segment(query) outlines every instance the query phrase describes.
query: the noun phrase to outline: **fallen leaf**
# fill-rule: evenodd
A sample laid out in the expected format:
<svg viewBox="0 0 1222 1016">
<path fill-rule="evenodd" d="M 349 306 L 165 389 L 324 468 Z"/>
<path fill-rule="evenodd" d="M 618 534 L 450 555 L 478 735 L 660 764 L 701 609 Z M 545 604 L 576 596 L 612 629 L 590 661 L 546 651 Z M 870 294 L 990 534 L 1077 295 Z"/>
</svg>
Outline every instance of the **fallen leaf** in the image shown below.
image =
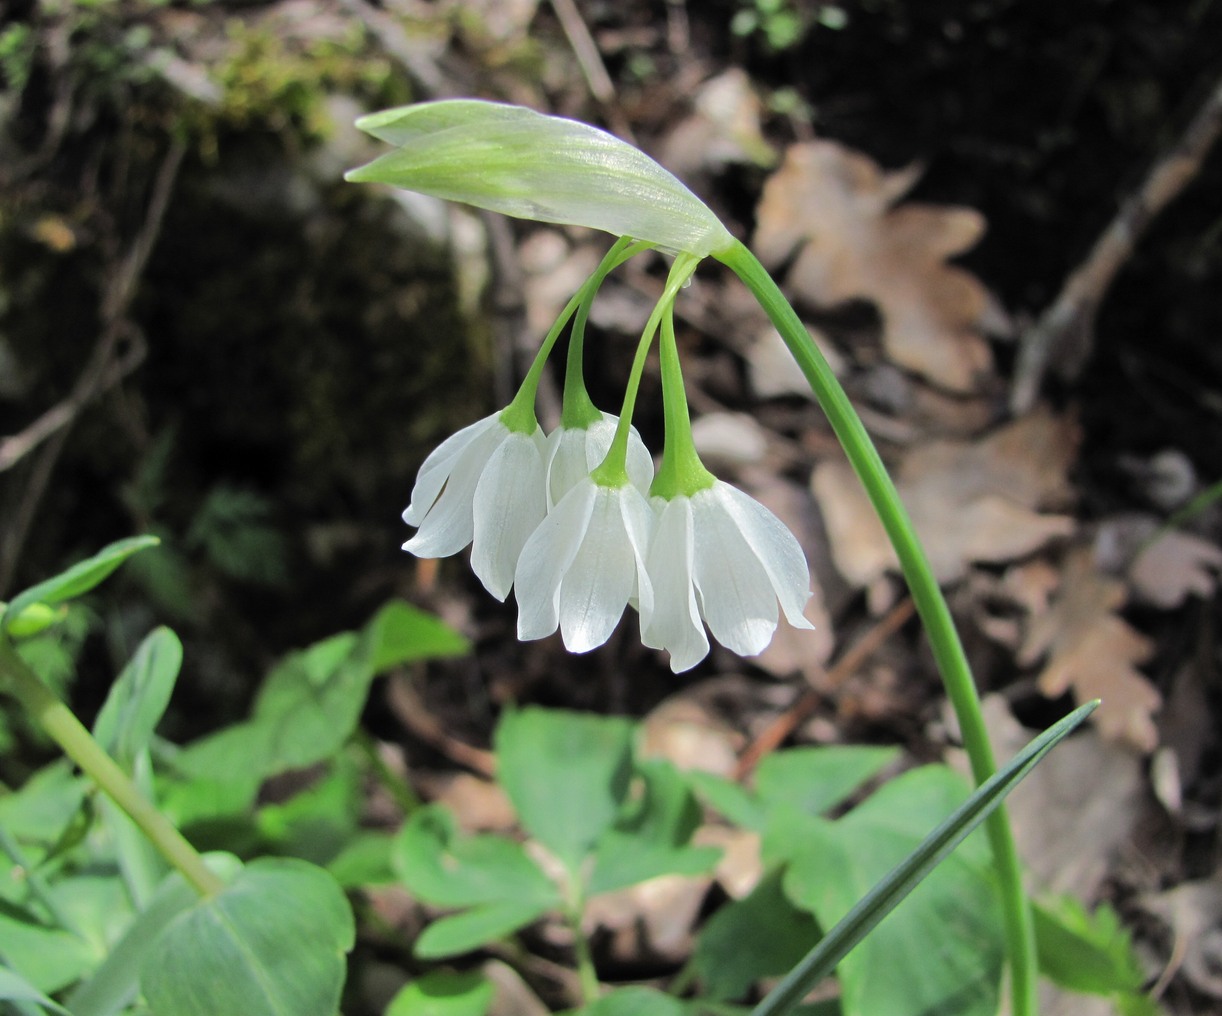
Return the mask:
<svg viewBox="0 0 1222 1016">
<path fill-rule="evenodd" d="M 1081 546 L 1070 553 L 1064 565 L 1061 589 L 1045 613 L 1033 616 L 1017 658 L 1020 665 L 1027 666 L 1047 657 L 1037 682 L 1042 694 L 1054 698 L 1072 689 L 1076 701 L 1103 700 L 1091 719 L 1105 736 L 1147 753 L 1153 751 L 1159 740 L 1152 716 L 1161 706 L 1161 695 L 1136 668 L 1153 654 L 1153 642 L 1133 629 L 1116 613 L 1128 599 L 1125 583 L 1100 571 L 1093 548 Z"/>
<path fill-rule="evenodd" d="M 797 296 L 826 308 L 854 299 L 873 300 L 882 315 L 884 348 L 894 362 L 950 390 L 969 393 L 992 371 L 992 355 L 982 332 L 1003 329 L 1005 315 L 989 292 L 972 274 L 946 260 L 975 246 L 986 228 L 983 216 L 973 209 L 912 203 L 895 206 L 920 176 L 917 168 L 886 173 L 865 155 L 822 140 L 791 145 L 779 170 L 766 182 L 758 211 L 754 248 L 765 265 L 773 269 L 793 257 L 785 282 Z"/>
<path fill-rule="evenodd" d="M 809 383 L 776 329 L 765 319 L 761 319 L 757 333 L 746 354 L 748 373 L 751 389 L 759 398 L 769 398 L 778 396 L 797 395 L 813 400 L 814 396 Z M 827 361 L 834 375 L 840 376 L 844 373 L 845 361 L 826 335 L 807 324 L 807 331 Z"/>
<path fill-rule="evenodd" d="M 768 434 L 752 415 L 744 413 L 714 412 L 699 416 L 692 424 L 692 436 L 699 454 L 714 470 L 721 466 L 737 467 L 762 460 L 768 448 Z"/>
<path fill-rule="evenodd" d="M 1023 557 L 1058 537 L 1069 535 L 1076 528 L 1072 517 L 1045 513 L 1039 509 L 1066 504 L 1072 494 L 1066 474 L 1076 452 L 1077 428 L 1073 422 L 1040 409 L 977 441 L 932 441 L 908 451 L 896 472 L 896 484 L 937 577 L 943 583 L 960 579 L 972 562 L 1002 563 Z M 865 589 L 885 573 L 899 567 L 895 553 L 851 468 L 843 461 L 820 462 L 810 484 L 823 512 L 835 563 L 847 580 Z"/>
<path fill-rule="evenodd" d="M 1222 548 L 1200 537 L 1185 532 L 1169 531 L 1140 551 L 1130 568 L 1128 576 L 1134 593 L 1142 601 L 1163 609 L 1172 609 L 1180 606 L 1191 596 L 1210 597 L 1215 589 L 1218 569 L 1222 569 Z"/>
<path fill-rule="evenodd" d="M 746 164 L 767 168 L 776 164 L 776 153 L 762 133 L 760 119 L 763 106 L 747 74 L 739 68 L 733 68 L 700 84 L 693 101 L 694 113 L 679 122 L 661 146 L 660 161 L 679 177 L 686 179 L 699 172 L 718 170 L 729 164 Z"/>
<path fill-rule="evenodd" d="M 1168 891 L 1139 897 L 1137 903 L 1145 910 L 1166 922 L 1175 937 L 1172 956 L 1182 953 L 1182 971 L 1190 983 L 1198 990 L 1215 998 L 1222 998 L 1222 882 L 1222 876 L 1211 879 L 1184 883 Z"/>
</svg>

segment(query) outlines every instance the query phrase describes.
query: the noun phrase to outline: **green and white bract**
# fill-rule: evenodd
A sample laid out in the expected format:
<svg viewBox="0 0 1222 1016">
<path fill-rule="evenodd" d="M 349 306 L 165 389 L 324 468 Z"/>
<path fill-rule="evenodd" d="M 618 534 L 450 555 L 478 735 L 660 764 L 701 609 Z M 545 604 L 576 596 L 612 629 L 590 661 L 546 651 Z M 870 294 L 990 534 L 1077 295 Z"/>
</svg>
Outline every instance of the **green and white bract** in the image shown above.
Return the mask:
<svg viewBox="0 0 1222 1016">
<path fill-rule="evenodd" d="M 802 613 L 811 594 L 808 565 L 797 539 L 769 510 L 743 492 L 721 480 L 690 495 L 651 499 L 656 517 L 646 567 L 654 593 L 651 610 L 641 609 L 642 642 L 650 647 L 668 650 L 673 673 L 689 670 L 704 658 L 709 649 L 704 622 L 716 640 L 739 655 L 757 655 L 770 643 L 778 623 L 778 604 L 791 626 L 808 629 L 814 628 Z"/>
<path fill-rule="evenodd" d="M 397 149 L 345 174 L 350 182 L 379 182 L 531 220 L 596 228 L 618 236 L 630 236 L 674 252 L 687 252 L 701 257 L 730 248 L 736 241 L 707 206 L 669 172 L 639 150 L 604 131 L 578 121 L 541 114 L 525 107 L 477 100 L 459 99 L 420 103 L 360 117 L 356 127 Z"/>
<path fill-rule="evenodd" d="M 544 495 L 546 438 L 537 426 L 532 434 L 510 431 L 499 412 L 466 427 L 446 440 L 428 456 L 418 473 L 403 520 L 419 530 L 402 548 L 425 559 L 451 556 L 472 543 L 471 567 L 491 594 L 503 601 L 510 591 L 519 554 L 548 509 Z"/>
<path fill-rule="evenodd" d="M 582 653 L 606 643 L 631 599 L 635 599 L 642 613 L 653 609 L 653 591 L 644 565 L 653 519 L 647 498 L 630 481 L 618 486 L 603 485 L 587 475 L 562 497 L 525 544 L 514 577 L 519 608 L 518 637 L 523 640 L 541 639 L 560 629 L 567 650 Z"/>
</svg>

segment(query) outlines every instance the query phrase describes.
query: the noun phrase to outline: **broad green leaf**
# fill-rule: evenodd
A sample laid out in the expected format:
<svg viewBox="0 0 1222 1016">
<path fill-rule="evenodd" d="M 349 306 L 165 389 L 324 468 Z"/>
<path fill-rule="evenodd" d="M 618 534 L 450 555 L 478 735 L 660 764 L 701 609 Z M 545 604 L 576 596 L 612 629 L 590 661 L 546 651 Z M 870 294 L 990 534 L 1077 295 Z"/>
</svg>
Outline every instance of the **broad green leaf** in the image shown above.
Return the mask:
<svg viewBox="0 0 1222 1016">
<path fill-rule="evenodd" d="M 335 1016 L 345 975 L 345 954 L 354 944 L 355 930 L 351 909 L 337 883 L 322 870 L 297 859 L 260 858 L 250 863 L 216 896 L 201 900 L 171 921 L 160 936 L 158 948 L 143 961 L 141 987 L 152 1011 L 177 1016 L 215 1016 L 226 1012 L 246 1016 Z"/>
<path fill-rule="evenodd" d="M 326 864 L 327 869 L 344 889 L 353 889 L 393 882 L 395 878 L 392 862 L 392 855 L 395 838 L 386 833 L 368 831 L 360 834 L 349 841 L 337 856 Z"/>
<path fill-rule="evenodd" d="M 1103 995 L 1139 991 L 1145 979 L 1141 966 L 1133 951 L 1130 936 L 1120 923 L 1118 915 L 1110 906 L 1101 903 L 1091 915 L 1074 897 L 1065 896 L 1038 902 L 1032 907 L 1041 972 L 1059 985 L 1080 992 Z"/>
<path fill-rule="evenodd" d="M 732 780 L 712 773 L 693 771 L 686 774 L 686 778 L 700 799 L 735 825 L 761 832 L 767 822 L 768 810 L 752 791 Z"/>
<path fill-rule="evenodd" d="M 573 1016 L 689 1016 L 691 1008 L 680 1001 L 655 989 L 639 986 L 630 986 L 613 991 L 577 1011 Z"/>
<path fill-rule="evenodd" d="M 71 762 L 62 757 L 36 771 L 17 792 L 0 796 L 0 826 L 27 849 L 38 848 L 38 861 L 48 848 L 59 839 L 63 831 L 79 814 L 89 788 L 86 781 L 77 775 Z"/>
<path fill-rule="evenodd" d="M 460 913 L 439 918 L 428 925 L 413 945 L 413 954 L 422 959 L 441 959 L 469 952 L 486 944 L 503 938 L 538 919 L 550 908 L 516 901 L 501 901 L 471 908 Z"/>
<path fill-rule="evenodd" d="M 385 1011 L 384 1016 L 485 1016 L 492 1001 L 494 989 L 492 983 L 479 972 L 433 971 L 412 981 L 396 994 Z"/>
<path fill-rule="evenodd" d="M 459 835 L 454 817 L 444 806 L 430 805 L 415 811 L 397 837 L 392 858 L 397 873 L 410 892 L 425 902 L 442 907 L 463 907 L 502 902 L 526 904 L 542 911 L 559 906 L 562 900 L 559 890 L 518 844 L 503 837 L 489 834 L 466 836 Z"/>
<path fill-rule="evenodd" d="M 722 853 L 717 848 L 689 846 L 689 841 L 701 818 L 700 810 L 683 777 L 672 765 L 661 760 L 648 760 L 638 765 L 640 795 L 597 842 L 594 868 L 589 878 L 587 892 L 594 894 L 616 890 L 665 874 L 695 875 L 712 870 Z"/>
<path fill-rule="evenodd" d="M 991 878 L 990 855 L 984 842 L 978 838 L 969 840 L 922 882 L 906 903 L 842 961 L 839 968 L 845 1016 L 886 1013 L 890 1016 L 996 1016 L 1003 954 L 1000 910 Z M 944 766 L 927 766 L 908 772 L 886 785 L 843 818 L 834 822 L 792 811 L 776 813 L 765 834 L 764 853 L 773 862 L 788 862 L 783 885 L 787 895 L 798 905 L 811 911 L 822 927 L 829 928 L 894 867 L 918 848 L 926 833 L 969 797 L 964 781 Z M 930 945 L 937 942 L 937 961 L 931 962 Z"/>
<path fill-rule="evenodd" d="M 264 776 L 275 769 L 271 756 L 271 747 L 253 722 L 245 722 L 230 726 L 195 741 L 173 754 L 170 762 L 171 768 L 178 778 L 168 782 L 159 795 L 163 809 L 179 825 L 186 825 L 218 816 L 240 814 L 252 806 Z"/>
<path fill-rule="evenodd" d="M 399 600 L 393 600 L 383 606 L 364 629 L 372 644 L 372 657 L 371 666 L 375 674 L 381 674 L 393 667 L 420 660 L 444 658 L 465 655 L 470 652 L 470 642 L 436 617 Z"/>
<path fill-rule="evenodd" d="M 79 596 L 93 588 L 105 579 L 128 557 L 159 542 L 155 537 L 143 536 L 121 540 L 109 545 L 97 554 L 71 567 L 64 572 L 23 591 L 11 601 L 0 620 L 0 629 L 7 633 L 11 625 L 27 607 L 35 603 L 54 605 Z"/>
<path fill-rule="evenodd" d="M 904 900 L 998 807 L 1008 793 L 1038 764 L 1040 760 L 1098 707 L 1098 699 L 1081 706 L 1026 745 L 1003 768 L 974 791 L 968 800 L 924 838 L 918 847 L 859 899 L 837 924 L 831 928 L 815 948 L 795 966 L 753 1011 L 751 1016 L 776 1016 L 794 1011 L 800 1001 L 816 983 L 828 975 L 860 943 L 873 940 L 872 932 Z M 805 818 L 806 824 L 822 822 L 817 819 Z M 940 933 L 929 941 L 941 943 Z M 846 1016 L 853 1012 L 846 1007 Z"/>
<path fill-rule="evenodd" d="M 321 777 L 280 804 L 265 805 L 257 812 L 256 825 L 270 852 L 298 857 L 324 866 L 338 854 L 357 831 L 362 803 L 362 770 L 348 754 L 341 753 Z"/>
<path fill-rule="evenodd" d="M 111 688 L 94 724 L 93 732 L 96 739 L 129 773 L 137 755 L 147 747 L 170 699 L 182 662 L 182 645 L 176 634 L 168 628 L 158 626 L 144 639 Z"/>
<path fill-rule="evenodd" d="M 819 938 L 819 928 L 809 913 L 794 906 L 781 890 L 781 870 L 774 870 L 764 876 L 748 896 L 721 906 L 702 927 L 692 958 L 693 966 L 707 997 L 720 1000 L 740 999 L 760 978 L 781 976 L 798 963 Z"/>
<path fill-rule="evenodd" d="M 806 814 L 821 815 L 842 802 L 863 784 L 898 759 L 900 752 L 897 748 L 862 746 L 827 746 L 791 749 L 771 754 L 761 762 L 755 777 L 755 792 L 767 810 L 787 804 Z"/>
<path fill-rule="evenodd" d="M 33 1003 L 50 1012 L 66 1016 L 73 1016 L 67 1010 L 53 1001 L 12 970 L 0 965 L 0 1001 Z"/>
<path fill-rule="evenodd" d="M 75 981 L 98 962 L 101 956 L 99 949 L 79 936 L 40 922 L 28 911 L 0 900 L 0 953 L 9 966 L 37 989 L 47 993 L 57 992 Z"/>
<path fill-rule="evenodd" d="M 633 725 L 624 719 L 532 707 L 505 713 L 493 738 L 498 764 L 498 778 L 514 806 L 524 828 L 576 874 L 600 838 L 615 821 L 626 796 L 632 772 Z"/>
<path fill-rule="evenodd" d="M 358 119 L 356 127 L 399 148 L 345 175 L 350 182 L 380 182 L 536 221 L 588 226 L 701 256 L 732 246 L 734 240 L 708 207 L 675 177 L 638 149 L 603 131 L 577 121 L 540 114 L 524 107 L 460 99 L 423 103 L 379 112 Z"/>
</svg>

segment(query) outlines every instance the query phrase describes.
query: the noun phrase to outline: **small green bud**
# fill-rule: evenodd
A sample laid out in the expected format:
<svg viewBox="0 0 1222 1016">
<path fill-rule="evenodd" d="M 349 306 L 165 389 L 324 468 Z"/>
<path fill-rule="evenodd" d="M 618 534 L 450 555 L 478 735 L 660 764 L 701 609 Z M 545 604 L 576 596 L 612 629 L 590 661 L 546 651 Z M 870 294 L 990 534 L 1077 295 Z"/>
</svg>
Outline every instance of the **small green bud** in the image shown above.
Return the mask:
<svg viewBox="0 0 1222 1016">
<path fill-rule="evenodd" d="M 6 633 L 13 638 L 18 640 L 34 636 L 62 620 L 67 615 L 66 606 L 54 607 L 41 602 L 35 602 L 25 607 L 13 618 L 5 624 Z M 0 602 L 0 614 L 4 613 L 5 604 Z"/>
<path fill-rule="evenodd" d="M 444 100 L 396 108 L 359 118 L 356 127 L 398 148 L 344 175 L 353 182 L 380 182 L 526 219 L 591 227 L 700 257 L 729 249 L 736 241 L 707 206 L 666 169 L 634 147 L 604 131 L 573 120 L 541 114 L 523 107 L 476 100 Z"/>
</svg>

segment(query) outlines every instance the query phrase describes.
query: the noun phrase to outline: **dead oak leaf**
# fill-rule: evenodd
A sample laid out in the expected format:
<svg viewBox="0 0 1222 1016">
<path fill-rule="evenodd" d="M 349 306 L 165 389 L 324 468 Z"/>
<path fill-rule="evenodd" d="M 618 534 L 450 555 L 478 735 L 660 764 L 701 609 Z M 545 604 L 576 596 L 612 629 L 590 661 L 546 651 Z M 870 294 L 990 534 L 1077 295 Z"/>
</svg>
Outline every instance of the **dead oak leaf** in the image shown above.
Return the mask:
<svg viewBox="0 0 1222 1016">
<path fill-rule="evenodd" d="M 1077 428 L 1073 421 L 1040 409 L 977 441 L 931 441 L 908 452 L 897 469 L 897 487 L 940 583 L 960 579 L 973 562 L 1002 563 L 1024 557 L 1053 539 L 1071 534 L 1075 526 L 1073 518 L 1040 510 L 1064 505 L 1072 496 L 1066 473 L 1076 454 Z M 869 587 L 885 572 L 898 567 L 894 551 L 847 462 L 832 461 L 819 464 L 812 478 L 812 488 L 825 516 L 834 561 L 843 576 L 858 587 Z"/>
<path fill-rule="evenodd" d="M 1042 694 L 1056 698 L 1071 689 L 1077 702 L 1100 698 L 1102 703 L 1092 718 L 1103 735 L 1149 753 L 1159 742 L 1152 716 L 1161 706 L 1161 695 L 1136 668 L 1151 657 L 1154 643 L 1128 625 L 1117 613 L 1128 597 L 1125 583 L 1100 571 L 1092 547 L 1074 549 L 1065 562 L 1060 590 L 1046 612 L 1033 617 L 1017 657 L 1020 665 L 1032 665 L 1044 657 L 1045 663 L 1037 681 Z"/>
<path fill-rule="evenodd" d="M 786 281 L 793 293 L 823 307 L 854 299 L 868 299 L 877 305 L 883 319 L 883 344 L 893 362 L 957 393 L 974 391 L 992 368 L 992 355 L 981 333 L 987 329 L 1005 331 L 1005 313 L 976 277 L 946 260 L 973 247 L 986 229 L 984 217 L 973 209 L 913 203 L 895 206 L 920 175 L 916 167 L 888 173 L 863 154 L 823 140 L 791 145 L 779 170 L 766 183 L 758 210 L 754 247 L 764 264 L 772 269 L 794 256 Z"/>
<path fill-rule="evenodd" d="M 1217 583 L 1217 573 L 1222 567 L 1222 548 L 1207 540 L 1189 533 L 1171 531 L 1163 534 L 1139 552 L 1129 569 L 1129 578 L 1135 593 L 1140 599 L 1162 609 L 1172 609 L 1183 605 L 1189 596 L 1210 597 Z"/>
</svg>

